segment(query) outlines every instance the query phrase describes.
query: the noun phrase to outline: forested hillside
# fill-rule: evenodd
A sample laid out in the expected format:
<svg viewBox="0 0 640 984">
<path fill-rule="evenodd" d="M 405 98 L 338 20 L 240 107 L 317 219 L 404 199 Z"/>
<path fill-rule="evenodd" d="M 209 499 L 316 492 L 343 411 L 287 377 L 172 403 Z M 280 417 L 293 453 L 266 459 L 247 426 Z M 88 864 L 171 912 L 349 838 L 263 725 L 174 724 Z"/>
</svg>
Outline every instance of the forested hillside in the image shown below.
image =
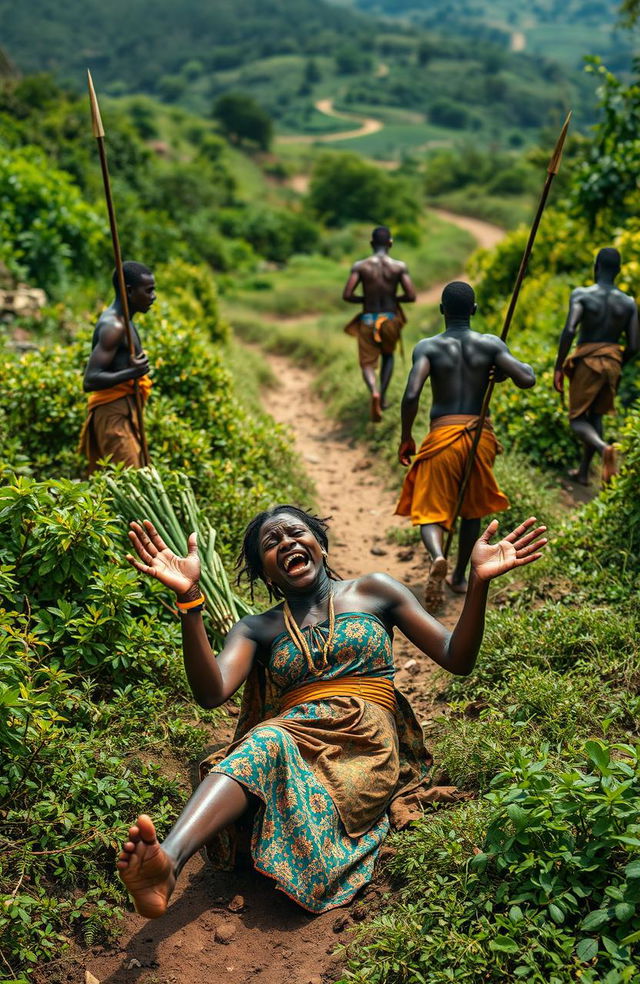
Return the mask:
<svg viewBox="0 0 640 984">
<path fill-rule="evenodd" d="M 77 90 L 83 86 L 87 66 L 91 68 L 99 88 L 113 94 L 145 92 L 208 115 L 220 94 L 238 90 L 252 95 L 285 132 L 324 132 L 332 125 L 313 108 L 319 99 L 331 98 L 338 106 L 362 112 L 390 109 L 407 114 L 395 122 L 421 124 L 422 142 L 473 133 L 477 140 L 509 146 L 532 141 L 536 130 L 551 119 L 558 122 L 571 104 L 578 125 L 590 121 L 590 85 L 578 69 L 565 70 L 553 61 L 512 53 L 477 34 L 470 46 L 463 31 L 448 35 L 397 22 L 378 21 L 363 13 L 309 0 L 260 4 L 255 0 L 211 4 L 190 0 L 177 10 L 168 0 L 150 9 L 139 0 L 106 8 L 95 1 L 66 5 L 50 18 L 47 3 L 42 0 L 17 11 L 9 0 L 0 0 L 3 46 L 10 60 L 24 72 L 50 72 Z"/>
<path fill-rule="evenodd" d="M 488 39 L 513 50 L 555 59 L 572 67 L 579 65 L 585 53 L 604 57 L 612 69 L 627 70 L 633 51 L 633 40 L 621 30 L 619 22 L 620 0 L 535 0 L 525 5 L 503 0 L 351 0 L 350 6 L 377 16 L 382 14 L 447 34 L 460 37 L 468 33 Z"/>
</svg>

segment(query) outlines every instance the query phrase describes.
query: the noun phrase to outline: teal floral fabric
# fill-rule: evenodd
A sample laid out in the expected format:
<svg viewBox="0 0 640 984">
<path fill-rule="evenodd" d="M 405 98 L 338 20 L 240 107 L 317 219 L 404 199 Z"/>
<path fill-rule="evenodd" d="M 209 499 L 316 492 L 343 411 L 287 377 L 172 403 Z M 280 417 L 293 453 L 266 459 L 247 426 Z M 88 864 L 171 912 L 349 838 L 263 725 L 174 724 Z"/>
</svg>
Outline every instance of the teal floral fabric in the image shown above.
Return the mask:
<svg viewBox="0 0 640 984">
<path fill-rule="evenodd" d="M 234 742 L 224 751 L 203 763 L 203 773 L 213 770 L 234 778 L 259 799 L 261 806 L 254 819 L 251 847 L 255 868 L 275 879 L 277 887 L 311 912 L 321 912 L 346 903 L 371 877 L 379 848 L 389 829 L 388 809 L 402 792 L 412 792 L 425 781 L 431 760 L 424 746 L 421 729 L 404 697 L 396 691 L 398 710 L 395 717 L 384 708 L 358 697 L 344 697 L 301 703 L 280 715 L 280 700 L 287 691 L 306 683 L 349 675 L 394 678 L 392 641 L 383 624 L 374 615 L 359 613 L 337 614 L 333 647 L 322 675 L 312 675 L 305 658 L 286 633 L 275 638 L 267 667 L 256 666 L 245 686 L 242 709 Z M 317 666 L 328 631 L 327 622 L 304 630 Z M 211 854 L 229 854 L 229 839 L 222 838 Z"/>
</svg>

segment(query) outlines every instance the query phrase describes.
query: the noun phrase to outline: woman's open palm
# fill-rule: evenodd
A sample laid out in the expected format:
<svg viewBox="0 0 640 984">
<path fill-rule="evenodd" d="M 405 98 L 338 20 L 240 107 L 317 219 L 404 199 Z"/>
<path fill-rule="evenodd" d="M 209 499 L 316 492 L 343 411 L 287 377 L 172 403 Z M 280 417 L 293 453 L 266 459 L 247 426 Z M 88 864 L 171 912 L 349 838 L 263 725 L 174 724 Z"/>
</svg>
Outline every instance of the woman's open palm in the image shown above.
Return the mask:
<svg viewBox="0 0 640 984">
<path fill-rule="evenodd" d="M 518 567 L 534 562 L 542 556 L 542 552 L 548 541 L 541 535 L 547 531 L 545 526 L 535 527 L 536 517 L 531 517 L 497 543 L 492 544 L 490 541 L 498 529 L 498 520 L 493 520 L 476 542 L 471 555 L 472 569 L 481 580 L 490 580 Z"/>
<path fill-rule="evenodd" d="M 145 519 L 142 525 L 136 522 L 130 522 L 129 538 L 140 560 L 136 560 L 132 555 L 127 555 L 127 560 L 139 571 L 155 578 L 171 589 L 179 596 L 187 593 L 199 579 L 201 567 L 197 549 L 196 534 L 192 533 L 188 539 L 188 553 L 186 557 L 179 557 L 166 545 L 151 522 Z"/>
</svg>

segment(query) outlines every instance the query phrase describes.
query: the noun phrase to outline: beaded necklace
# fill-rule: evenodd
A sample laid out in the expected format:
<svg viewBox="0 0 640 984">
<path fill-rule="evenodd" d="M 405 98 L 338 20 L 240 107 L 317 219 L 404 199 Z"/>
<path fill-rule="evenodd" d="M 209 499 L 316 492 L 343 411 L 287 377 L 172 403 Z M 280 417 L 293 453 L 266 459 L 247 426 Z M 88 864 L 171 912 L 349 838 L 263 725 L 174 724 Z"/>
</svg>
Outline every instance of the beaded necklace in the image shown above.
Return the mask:
<svg viewBox="0 0 640 984">
<path fill-rule="evenodd" d="M 322 650 L 322 664 L 316 668 L 309 645 L 301 630 L 295 621 L 287 601 L 285 600 L 283 608 L 283 615 L 285 627 L 293 643 L 305 657 L 310 674 L 317 676 L 322 673 L 328 665 L 328 655 L 332 647 L 335 633 L 335 613 L 333 592 L 330 592 L 328 602 L 328 619 L 329 623 L 328 634 Z"/>
</svg>

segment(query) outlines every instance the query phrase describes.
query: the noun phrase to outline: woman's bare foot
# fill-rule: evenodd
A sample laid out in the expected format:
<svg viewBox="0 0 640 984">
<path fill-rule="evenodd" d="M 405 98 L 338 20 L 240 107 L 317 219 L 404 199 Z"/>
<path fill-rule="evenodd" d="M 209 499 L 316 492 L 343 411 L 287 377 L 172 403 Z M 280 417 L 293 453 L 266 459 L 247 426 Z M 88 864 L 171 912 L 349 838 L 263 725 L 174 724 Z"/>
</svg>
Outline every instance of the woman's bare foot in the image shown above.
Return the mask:
<svg viewBox="0 0 640 984">
<path fill-rule="evenodd" d="M 133 900 L 136 911 L 141 915 L 150 919 L 159 917 L 165 912 L 176 881 L 173 862 L 158 842 L 154 825 L 149 816 L 140 814 L 136 824 L 129 829 L 129 840 L 125 842 L 117 862 L 118 873 Z"/>
<path fill-rule="evenodd" d="M 466 594 L 468 586 L 467 580 L 465 579 L 458 581 L 453 581 L 453 575 L 445 577 L 446 583 L 450 590 L 457 594 Z"/>
<path fill-rule="evenodd" d="M 603 485 L 608 484 L 613 476 L 618 473 L 617 460 L 617 448 L 615 444 L 605 445 L 602 455 L 602 479 Z"/>
<path fill-rule="evenodd" d="M 381 403 L 379 394 L 375 393 L 371 395 L 370 415 L 370 419 L 374 422 L 378 423 L 382 420 Z"/>
</svg>

